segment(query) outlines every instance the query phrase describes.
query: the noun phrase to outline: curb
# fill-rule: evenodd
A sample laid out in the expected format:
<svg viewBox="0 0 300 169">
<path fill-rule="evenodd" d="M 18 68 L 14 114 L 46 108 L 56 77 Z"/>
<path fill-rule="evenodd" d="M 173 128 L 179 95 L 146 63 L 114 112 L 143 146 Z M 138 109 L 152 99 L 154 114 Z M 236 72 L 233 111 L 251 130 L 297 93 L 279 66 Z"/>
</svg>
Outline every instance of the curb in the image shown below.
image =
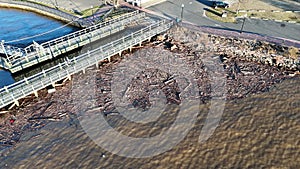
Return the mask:
<svg viewBox="0 0 300 169">
<path fill-rule="evenodd" d="M 298 23 L 295 21 L 288 20 L 284 20 L 270 19 L 265 18 L 253 17 L 248 17 L 251 19 L 258 19 L 266 21 L 272 21 L 279 22 L 288 23 L 292 23 L 298 25 L 300 25 L 300 23 Z M 237 17 L 235 18 L 239 18 L 241 17 Z"/>
<path fill-rule="evenodd" d="M 238 12 L 270 12 L 277 13 L 281 12 L 290 13 L 300 13 L 300 11 L 296 10 L 292 11 L 291 9 L 291 11 L 287 11 L 273 10 L 269 11 L 262 9 L 257 9 L 259 10 L 253 9 L 245 10 L 241 9 L 243 10 L 238 10 Z"/>
<path fill-rule="evenodd" d="M 205 33 L 217 35 L 219 36 L 230 37 L 234 38 L 235 37 L 244 39 L 255 40 L 259 40 L 271 43 L 283 45 L 288 46 L 293 46 L 299 48 L 300 46 L 300 41 L 289 39 L 284 38 L 280 37 L 269 36 L 261 34 L 249 33 L 244 32 L 241 34 L 237 31 L 226 30 L 214 28 L 207 27 L 203 26 L 199 26 L 193 23 L 185 21 L 182 22 L 181 25 L 186 27 L 189 28 L 199 30 Z"/>
</svg>

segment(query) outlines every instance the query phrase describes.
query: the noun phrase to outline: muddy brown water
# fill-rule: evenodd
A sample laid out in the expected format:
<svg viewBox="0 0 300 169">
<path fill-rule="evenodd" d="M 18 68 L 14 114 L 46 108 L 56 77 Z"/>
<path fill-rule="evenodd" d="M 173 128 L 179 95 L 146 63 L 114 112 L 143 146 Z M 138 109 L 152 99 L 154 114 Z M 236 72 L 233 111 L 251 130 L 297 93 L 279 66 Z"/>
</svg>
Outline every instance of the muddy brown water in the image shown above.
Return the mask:
<svg viewBox="0 0 300 169">
<path fill-rule="evenodd" d="M 8 152 L 0 158 L 0 168 L 114 168 L 300 168 L 300 99 L 300 77 L 286 80 L 275 86 L 268 92 L 252 95 L 246 98 L 226 102 L 226 106 L 218 127 L 211 137 L 205 143 L 198 143 L 198 137 L 208 110 L 209 104 L 191 108 L 200 112 L 196 123 L 184 140 L 170 150 L 154 157 L 146 158 L 129 158 L 118 156 L 106 151 L 100 147 L 85 133 L 76 117 L 71 117 L 62 121 L 50 123 L 40 130 L 27 132 L 23 134 L 19 142 L 15 146 L 11 152 Z"/>
</svg>

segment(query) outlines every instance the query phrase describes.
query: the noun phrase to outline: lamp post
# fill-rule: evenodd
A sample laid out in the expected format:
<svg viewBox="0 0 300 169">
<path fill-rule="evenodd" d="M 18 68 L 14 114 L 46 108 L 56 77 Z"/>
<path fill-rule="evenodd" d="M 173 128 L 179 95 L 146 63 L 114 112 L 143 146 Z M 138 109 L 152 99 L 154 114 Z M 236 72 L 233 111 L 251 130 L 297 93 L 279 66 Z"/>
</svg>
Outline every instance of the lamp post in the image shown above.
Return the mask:
<svg viewBox="0 0 300 169">
<path fill-rule="evenodd" d="M 181 22 L 183 19 L 183 14 L 184 4 L 182 4 L 181 7 Z"/>
<path fill-rule="evenodd" d="M 243 31 L 244 26 L 246 18 L 244 15 L 242 26 L 240 32 L 241 34 Z"/>
<path fill-rule="evenodd" d="M 58 7 L 57 0 L 55 0 L 55 4 L 57 8 Z"/>
<path fill-rule="evenodd" d="M 239 12 L 240 4 L 240 0 L 238 0 L 238 6 L 236 12 L 237 15 Z"/>
<path fill-rule="evenodd" d="M 140 4 L 140 8 L 142 8 L 142 0 L 139 0 Z"/>
<path fill-rule="evenodd" d="M 94 12 L 93 8 L 95 7 L 91 6 L 91 10 L 93 19 L 94 19 Z"/>
</svg>

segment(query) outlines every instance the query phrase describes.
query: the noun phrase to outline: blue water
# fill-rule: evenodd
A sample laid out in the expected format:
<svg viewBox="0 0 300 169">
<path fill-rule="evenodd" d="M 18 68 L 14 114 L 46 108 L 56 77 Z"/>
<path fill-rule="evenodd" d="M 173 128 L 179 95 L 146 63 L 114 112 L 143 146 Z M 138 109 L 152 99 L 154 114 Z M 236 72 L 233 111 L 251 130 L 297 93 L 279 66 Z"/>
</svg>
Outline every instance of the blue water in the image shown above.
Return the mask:
<svg viewBox="0 0 300 169">
<path fill-rule="evenodd" d="M 32 38 L 27 39 L 27 37 L 35 36 L 61 27 L 65 25 L 65 23 L 60 22 L 50 18 L 42 16 L 32 12 L 25 11 L 12 9 L 0 8 L 0 40 L 4 40 L 10 44 L 17 46 L 23 47 L 27 46 L 31 44 L 33 40 L 40 43 L 41 42 L 47 41 L 78 30 L 78 28 L 67 26 L 44 35 Z M 20 41 L 13 42 L 9 41 L 19 40 Z M 20 40 L 24 38 L 26 39 Z"/>
<path fill-rule="evenodd" d="M 12 76 L 10 72 L 2 70 L 0 70 L 0 88 L 4 88 L 2 87 L 7 86 L 15 82 L 15 81 Z"/>
<path fill-rule="evenodd" d="M 66 24 L 50 18 L 31 12 L 19 10 L 3 8 L 0 8 L 0 40 L 4 40 L 7 43 L 11 45 L 21 47 L 25 47 L 29 45 L 34 41 L 39 43 L 47 41 L 67 34 L 78 30 L 78 28 L 70 26 L 63 26 Z M 11 73 L 0 69 L 0 88 L 7 85 L 14 83 L 14 79 L 11 74 Z M 43 34 L 50 31 L 52 32 L 41 36 L 37 36 L 35 35 Z M 30 38 L 26 38 L 34 36 L 36 37 Z"/>
</svg>

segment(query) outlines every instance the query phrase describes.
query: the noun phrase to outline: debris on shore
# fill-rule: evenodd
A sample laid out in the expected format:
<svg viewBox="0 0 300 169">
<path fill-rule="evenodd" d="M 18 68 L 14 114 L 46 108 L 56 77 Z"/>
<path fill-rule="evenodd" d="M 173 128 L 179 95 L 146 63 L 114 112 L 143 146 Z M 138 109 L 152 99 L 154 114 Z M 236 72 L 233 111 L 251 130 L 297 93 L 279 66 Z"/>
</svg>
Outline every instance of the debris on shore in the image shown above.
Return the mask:
<svg viewBox="0 0 300 169">
<path fill-rule="evenodd" d="M 217 58 L 220 62 L 219 66 L 223 67 L 226 80 L 226 99 L 237 99 L 245 97 L 251 94 L 266 92 L 276 84 L 287 78 L 291 78 L 299 74 L 300 68 L 300 59 L 299 49 L 295 48 L 282 46 L 259 41 L 224 37 L 197 32 L 181 27 L 175 26 L 165 34 L 154 37 L 151 42 L 147 42 L 143 44 L 143 49 L 139 49 L 140 47 L 133 48 L 133 51 L 139 50 L 147 54 L 150 49 L 152 55 L 160 55 L 164 51 L 186 61 L 193 69 L 193 75 L 198 85 L 200 102 L 205 103 L 211 99 L 211 91 L 209 71 L 202 60 L 207 57 L 212 57 Z M 29 96 L 21 100 L 21 106 L 13 109 L 6 113 L 0 114 L 0 145 L 6 146 L 10 146 L 17 143 L 23 130 L 35 130 L 43 126 L 48 122 L 68 118 L 70 114 L 74 114 L 75 107 L 72 103 L 72 83 L 66 81 L 64 86 L 60 86 L 54 93 L 47 93 L 47 89 L 40 91 L 39 98 L 34 98 L 34 96 Z M 146 109 L 150 107 L 151 103 L 149 99 L 151 89 L 162 90 L 166 97 L 168 103 L 175 104 L 180 104 L 180 91 L 172 75 L 160 72 L 154 69 L 137 75 L 137 76 L 128 87 L 127 94 L 131 104 L 137 108 Z M 113 101 L 111 97 L 111 84 L 113 68 L 119 64 L 123 58 L 136 54 L 125 51 L 122 57 L 118 56 L 113 56 L 111 62 L 102 61 L 99 69 L 90 70 L 96 73 L 97 97 L 97 105 L 102 112 L 106 115 L 115 114 Z M 77 75 L 85 83 L 85 75 L 79 72 Z M 84 95 L 86 91 L 82 91 L 78 94 Z M 145 73 L 150 75 L 145 76 Z"/>
</svg>

